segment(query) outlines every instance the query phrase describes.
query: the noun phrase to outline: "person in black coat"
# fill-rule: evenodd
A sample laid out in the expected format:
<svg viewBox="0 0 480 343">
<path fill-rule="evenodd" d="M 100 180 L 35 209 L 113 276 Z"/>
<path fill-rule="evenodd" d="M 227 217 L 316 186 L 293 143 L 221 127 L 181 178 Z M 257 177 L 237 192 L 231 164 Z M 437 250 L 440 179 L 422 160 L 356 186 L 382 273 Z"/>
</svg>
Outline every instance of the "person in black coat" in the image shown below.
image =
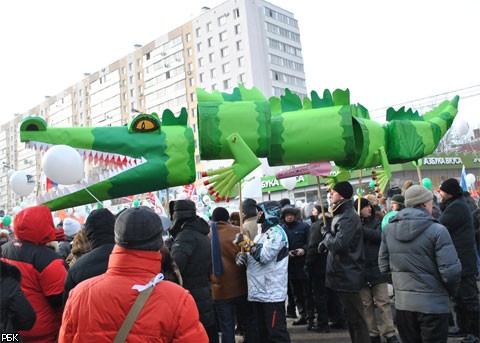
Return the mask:
<svg viewBox="0 0 480 343">
<path fill-rule="evenodd" d="M 190 200 L 176 200 L 169 205 L 171 215 L 173 220 L 170 232 L 174 240 L 171 250 L 171 254 L 182 275 L 184 289 L 189 290 L 195 301 L 199 311 L 200 319 L 209 337 L 210 342 L 218 342 L 218 332 L 214 312 L 210 284 L 210 274 L 212 261 L 211 254 L 211 242 L 208 236 L 210 229 L 209 224 L 204 220 L 196 215 L 196 206 L 194 202 Z"/>
<path fill-rule="evenodd" d="M 86 234 L 92 246 L 92 250 L 78 259 L 69 270 L 64 285 L 63 302 L 66 303 L 70 290 L 82 281 L 104 273 L 107 269 L 109 257 L 114 247 L 114 233 L 115 217 L 108 209 L 102 208 L 91 212 L 85 223 L 85 228 Z"/>
<path fill-rule="evenodd" d="M 379 250 L 382 236 L 381 223 L 375 214 L 375 211 L 370 202 L 365 198 L 360 198 L 360 216 L 362 224 L 364 243 L 366 283 L 360 292 L 363 302 L 370 338 L 372 343 L 380 343 L 383 335 L 386 339 L 387 343 L 398 343 L 395 330 L 388 291 L 388 274 L 381 273 L 379 268 L 378 261 Z M 379 331 L 375 311 L 376 308 L 381 318 L 381 325 Z M 354 203 L 354 208 L 358 210 L 358 198 Z"/>
<path fill-rule="evenodd" d="M 463 194 L 463 191 L 456 179 L 450 178 L 443 182 L 440 187 L 439 193 L 442 198 L 441 206 L 442 214 L 437 220 L 448 229 L 462 266 L 461 280 L 460 286 L 453 296 L 453 302 L 457 320 L 458 329 L 449 330 L 449 335 L 454 335 L 467 334 L 473 337 L 470 341 L 473 342 L 480 337 L 480 307 L 478 295 L 479 293 L 476 282 L 476 276 L 478 275 L 473 216 Z"/>
<path fill-rule="evenodd" d="M 11 334 L 20 331 L 29 330 L 34 326 L 36 319 L 36 313 L 31 304 L 23 292 L 20 287 L 21 275 L 19 269 L 12 265 L 0 260 L 0 323 L 1 333 L 7 333 Z M 10 319 L 10 323 L 6 322 Z"/>
</svg>

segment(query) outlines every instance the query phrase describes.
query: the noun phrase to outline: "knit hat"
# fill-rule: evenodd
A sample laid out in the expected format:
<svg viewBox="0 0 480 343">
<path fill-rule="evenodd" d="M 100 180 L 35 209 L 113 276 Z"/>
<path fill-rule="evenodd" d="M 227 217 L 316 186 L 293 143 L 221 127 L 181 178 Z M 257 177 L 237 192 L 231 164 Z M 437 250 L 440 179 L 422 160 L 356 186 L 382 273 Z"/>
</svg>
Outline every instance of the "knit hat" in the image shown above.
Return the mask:
<svg viewBox="0 0 480 343">
<path fill-rule="evenodd" d="M 220 221 L 224 222 L 228 222 L 229 220 L 229 212 L 223 207 L 216 207 L 213 211 L 211 216 L 211 220 L 216 222 Z"/>
<path fill-rule="evenodd" d="M 390 201 L 392 203 L 398 204 L 401 205 L 405 205 L 405 197 L 403 195 L 399 194 L 394 194 L 396 195 L 393 195 Z"/>
<path fill-rule="evenodd" d="M 160 218 L 151 208 L 144 206 L 139 206 L 137 207 L 129 208 L 120 214 L 116 221 L 114 230 L 115 236 L 115 243 L 120 246 L 127 249 L 150 251 L 159 251 L 163 243 L 162 234 L 162 223 Z"/>
<path fill-rule="evenodd" d="M 114 243 L 114 237 L 115 217 L 112 212 L 105 208 L 100 208 L 92 211 L 88 216 L 85 223 L 85 229 L 87 237 L 92 244 L 93 248 L 103 244 L 104 243 Z"/>
<path fill-rule="evenodd" d="M 369 201 L 365 198 L 360 198 L 360 210 L 361 210 L 366 207 L 371 205 Z M 358 200 L 357 198 L 354 202 L 354 207 L 356 211 L 358 208 Z"/>
<path fill-rule="evenodd" d="M 433 199 L 433 193 L 423 186 L 419 185 L 412 185 L 406 190 L 405 195 L 405 203 L 406 207 L 414 207 L 418 205 L 423 204 Z"/>
<path fill-rule="evenodd" d="M 63 227 L 65 235 L 71 237 L 73 236 L 80 231 L 81 227 L 80 223 L 77 221 L 71 218 L 67 218 L 64 220 Z"/>
<path fill-rule="evenodd" d="M 242 203 L 242 211 L 246 218 L 256 217 L 257 215 L 257 210 L 256 206 L 257 202 L 253 199 L 249 198 L 246 198 Z"/>
<path fill-rule="evenodd" d="M 341 181 L 343 182 L 339 182 L 334 185 L 333 190 L 340 194 L 344 199 L 351 199 L 351 198 L 353 194 L 353 188 L 351 184 L 347 181 Z"/>
<path fill-rule="evenodd" d="M 453 178 L 449 178 L 441 184 L 440 189 L 440 190 L 453 196 L 457 196 L 462 195 L 463 191 L 459 184 L 457 180 Z"/>
</svg>

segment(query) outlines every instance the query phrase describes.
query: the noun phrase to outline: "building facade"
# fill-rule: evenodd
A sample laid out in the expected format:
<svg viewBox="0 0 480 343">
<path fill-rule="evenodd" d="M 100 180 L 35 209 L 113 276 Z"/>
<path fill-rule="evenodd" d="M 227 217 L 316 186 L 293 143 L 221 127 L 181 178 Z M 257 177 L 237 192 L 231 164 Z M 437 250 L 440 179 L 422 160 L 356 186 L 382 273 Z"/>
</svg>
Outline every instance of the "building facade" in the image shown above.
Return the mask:
<svg viewBox="0 0 480 343">
<path fill-rule="evenodd" d="M 41 103 L 0 127 L 0 208 L 8 212 L 23 201 L 33 205 L 38 194 L 46 191 L 44 177 L 41 172 L 41 155 L 25 148 L 25 144 L 20 142 L 18 133 L 20 123 L 26 116 L 39 116 L 45 119 L 49 126 L 83 126 L 87 127 L 124 125 L 139 113 L 156 113 L 161 117 L 164 110 L 169 109 L 177 115 L 184 106 L 189 114 L 188 122 L 198 139 L 196 104 L 196 88 L 202 88 L 210 92 L 216 90 L 230 93 L 239 82 L 249 88 L 256 86 L 267 96 L 281 96 L 286 88 L 302 97 L 307 94 L 298 22 L 292 13 L 262 0 L 229 0 L 212 9 L 204 8 L 199 16 L 142 46 L 136 45 L 130 54 L 91 74 L 84 74 L 81 80 L 55 95 L 49 96 Z M 24 170 L 34 176 L 37 184 L 33 193 L 27 197 L 20 197 L 10 190 L 9 177 L 14 170 Z M 197 169 L 197 180 L 201 178 L 201 171 L 220 166 L 217 162 L 201 161 L 197 142 L 195 154 Z M 107 171 L 101 166 L 93 167 L 86 164 L 86 179 Z M 260 167 L 256 174 L 263 174 Z"/>
</svg>

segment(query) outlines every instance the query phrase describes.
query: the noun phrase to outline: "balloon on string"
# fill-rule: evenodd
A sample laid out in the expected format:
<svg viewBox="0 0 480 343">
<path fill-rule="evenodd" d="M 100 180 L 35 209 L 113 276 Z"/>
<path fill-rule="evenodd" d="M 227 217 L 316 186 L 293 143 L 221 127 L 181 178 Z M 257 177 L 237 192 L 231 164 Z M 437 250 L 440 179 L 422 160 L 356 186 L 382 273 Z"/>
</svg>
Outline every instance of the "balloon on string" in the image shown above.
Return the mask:
<svg viewBox="0 0 480 343">
<path fill-rule="evenodd" d="M 55 145 L 49 149 L 44 155 L 42 159 L 42 167 L 43 171 L 47 177 L 58 184 L 69 185 L 79 182 L 84 177 L 84 166 L 82 158 L 76 150 L 66 145 Z"/>
<path fill-rule="evenodd" d="M 432 188 L 432 183 L 431 179 L 427 178 L 423 178 L 422 181 L 422 185 L 429 190 L 433 189 Z"/>
<path fill-rule="evenodd" d="M 465 180 L 468 186 L 469 185 L 474 185 L 476 180 L 476 178 L 474 174 L 470 173 L 466 175 Z"/>
<path fill-rule="evenodd" d="M 139 205 L 139 202 L 136 198 L 133 202 L 133 206 L 136 207 L 140 206 Z"/>
<path fill-rule="evenodd" d="M 462 136 L 466 135 L 469 131 L 469 126 L 467 122 L 461 119 L 458 119 L 458 117 L 455 121 L 455 129 L 457 133 L 461 136 Z"/>
<path fill-rule="evenodd" d="M 289 178 L 285 178 L 280 180 L 280 184 L 286 189 L 290 191 L 294 189 L 296 185 L 296 177 L 291 177 Z"/>
<path fill-rule="evenodd" d="M 399 212 L 397 211 L 390 211 L 383 217 L 381 227 L 383 231 L 385 227 L 389 222 L 389 219 L 394 216 Z"/>
<path fill-rule="evenodd" d="M 12 174 L 16 172 L 16 170 L 14 169 L 9 169 L 7 173 L 8 178 L 9 178 L 13 175 Z"/>
<path fill-rule="evenodd" d="M 371 188 L 375 188 L 376 186 L 376 182 L 372 180 L 372 181 L 369 182 L 370 189 Z"/>
<path fill-rule="evenodd" d="M 35 184 L 34 176 L 22 170 L 23 171 L 17 171 L 12 174 L 10 178 L 10 186 L 13 192 L 14 192 L 18 195 L 23 196 L 27 196 L 34 190 Z"/>
<path fill-rule="evenodd" d="M 5 215 L 3 218 L 2 223 L 3 221 L 3 225 L 8 227 L 11 223 L 12 219 L 9 215 Z"/>
<path fill-rule="evenodd" d="M 29 208 L 29 204 L 26 202 L 21 202 L 20 207 L 23 209 L 27 208 L 28 206 Z"/>
<path fill-rule="evenodd" d="M 23 209 L 19 206 L 15 206 L 14 208 L 13 206 L 12 212 L 13 216 L 15 216 Z"/>
</svg>

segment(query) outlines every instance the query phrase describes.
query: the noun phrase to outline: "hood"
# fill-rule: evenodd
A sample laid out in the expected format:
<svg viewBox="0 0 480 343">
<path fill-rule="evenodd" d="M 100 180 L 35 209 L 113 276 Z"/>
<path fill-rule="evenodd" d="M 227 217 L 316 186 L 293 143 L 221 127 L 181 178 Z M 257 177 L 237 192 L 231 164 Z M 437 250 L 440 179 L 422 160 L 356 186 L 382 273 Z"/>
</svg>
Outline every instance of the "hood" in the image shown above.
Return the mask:
<svg viewBox="0 0 480 343">
<path fill-rule="evenodd" d="M 15 216 L 14 223 L 14 231 L 15 235 L 19 240 L 28 241 L 40 245 L 45 244 L 56 239 L 54 224 L 50 209 L 46 206 L 33 206 L 24 209 Z"/>
<path fill-rule="evenodd" d="M 389 220 L 389 225 L 385 227 L 385 230 L 393 230 L 393 234 L 396 239 L 403 242 L 408 242 L 413 240 L 417 237 L 433 224 L 438 222 L 425 210 L 417 208 L 405 208 Z"/>
<path fill-rule="evenodd" d="M 208 223 L 206 221 L 201 218 L 197 216 L 194 217 L 194 218 L 186 220 L 181 226 L 172 227 L 170 230 L 171 235 L 175 238 L 177 234 L 185 229 L 189 229 L 192 230 L 197 231 L 203 234 L 208 235 L 210 231 L 210 227 Z"/>
</svg>

